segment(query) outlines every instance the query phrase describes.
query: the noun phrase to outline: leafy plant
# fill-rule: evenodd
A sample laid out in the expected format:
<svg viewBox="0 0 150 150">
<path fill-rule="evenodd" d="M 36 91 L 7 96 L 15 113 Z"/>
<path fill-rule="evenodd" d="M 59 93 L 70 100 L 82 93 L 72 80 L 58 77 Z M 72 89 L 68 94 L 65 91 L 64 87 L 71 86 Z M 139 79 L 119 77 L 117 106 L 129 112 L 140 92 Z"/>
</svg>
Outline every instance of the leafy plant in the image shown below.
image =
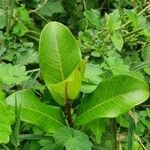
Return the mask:
<svg viewBox="0 0 150 150">
<path fill-rule="evenodd" d="M 0 149 L 20 149 L 63 150 L 90 149 L 95 150 L 99 149 L 108 150 L 126 150 L 149 149 L 149 107 L 149 101 L 145 100 L 149 98 L 149 89 L 148 84 L 150 83 L 149 70 L 149 29 L 149 10 L 150 6 L 149 1 L 145 0 L 139 1 L 117 1 L 105 0 L 101 2 L 97 0 L 92 1 L 88 0 L 43 0 L 34 0 L 29 3 L 26 1 L 12 0 L 0 1 L 0 89 L 0 129 Z"/>
<path fill-rule="evenodd" d="M 148 85 L 143 81 L 129 75 L 120 75 L 108 78 L 108 79 L 101 82 L 99 84 L 92 94 L 85 95 L 81 103 L 77 109 L 77 115 L 74 120 L 72 114 L 71 109 L 71 104 L 78 94 L 81 86 L 81 80 L 84 73 L 84 68 L 85 62 L 81 59 L 81 55 L 79 47 L 77 42 L 67 27 L 59 23 L 55 22 L 51 22 L 46 25 L 41 34 L 40 43 L 40 62 L 41 72 L 44 80 L 53 97 L 58 104 L 65 106 L 66 117 L 64 117 L 61 108 L 50 105 L 43 104 L 30 90 L 24 90 L 16 92 L 8 97 L 6 100 L 7 104 L 11 106 L 15 109 L 16 104 L 21 107 L 20 116 L 21 120 L 35 125 L 47 132 L 52 133 L 56 132 L 61 127 L 65 126 L 65 118 L 67 118 L 67 122 L 68 126 L 73 127 L 77 125 L 81 125 L 89 123 L 94 120 L 102 117 L 113 118 L 127 112 L 136 105 L 137 105 L 143 102 L 148 98 L 149 94 L 148 89 Z M 55 140 L 56 138 L 56 143 L 63 144 L 68 150 L 73 148 L 76 145 L 75 149 L 91 149 L 91 144 L 87 136 L 80 132 L 69 128 L 63 128 L 54 135 Z M 80 143 L 83 139 L 84 144 Z M 69 135 L 63 135 L 67 133 Z"/>
</svg>

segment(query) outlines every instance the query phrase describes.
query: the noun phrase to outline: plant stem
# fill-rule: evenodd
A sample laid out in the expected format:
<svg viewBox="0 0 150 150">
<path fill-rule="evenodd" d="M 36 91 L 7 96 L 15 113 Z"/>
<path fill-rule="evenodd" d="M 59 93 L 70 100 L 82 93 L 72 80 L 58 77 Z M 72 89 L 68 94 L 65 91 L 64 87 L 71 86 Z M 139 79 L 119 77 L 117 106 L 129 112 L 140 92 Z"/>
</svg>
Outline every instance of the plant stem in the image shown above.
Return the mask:
<svg viewBox="0 0 150 150">
<path fill-rule="evenodd" d="M 143 31 L 143 29 L 140 29 L 133 31 L 123 36 L 125 38 L 135 34 L 139 32 Z"/>
<path fill-rule="evenodd" d="M 25 35 L 32 39 L 36 41 L 37 42 L 39 42 L 39 39 L 31 35 L 27 34 Z"/>
<path fill-rule="evenodd" d="M 49 136 L 45 135 L 41 135 L 31 134 L 20 134 L 19 137 L 20 140 L 35 140 L 48 139 L 52 139 L 52 136 L 48 135 Z"/>
<path fill-rule="evenodd" d="M 29 33 L 32 33 L 38 36 L 40 36 L 40 33 L 37 32 L 32 30 L 28 30 Z"/>
<path fill-rule="evenodd" d="M 140 15 L 145 12 L 149 7 L 150 9 L 150 2 L 143 10 L 138 13 L 138 15 Z"/>
<path fill-rule="evenodd" d="M 34 69 L 26 71 L 28 73 L 39 72 L 40 70 L 40 68 L 36 68 L 38 69 Z"/>
<path fill-rule="evenodd" d="M 9 149 L 6 145 L 2 144 L 2 145 L 4 149 L 5 150 L 9 150 Z"/>
<path fill-rule="evenodd" d="M 19 143 L 18 139 L 20 138 L 18 138 L 19 136 L 20 122 L 20 115 L 21 109 L 21 105 L 18 106 L 17 102 L 17 98 L 15 98 L 15 107 L 16 121 L 14 135 L 15 146 L 15 150 L 18 150 Z"/>
<path fill-rule="evenodd" d="M 144 68 L 146 66 L 150 66 L 150 63 L 142 63 L 130 69 L 133 70 L 138 70 Z"/>
<path fill-rule="evenodd" d="M 71 102 L 69 98 L 68 97 L 67 87 L 68 83 L 66 83 L 65 89 L 65 93 L 66 105 L 65 103 L 66 109 L 66 114 L 69 127 L 72 127 L 73 124 L 71 112 Z"/>
<path fill-rule="evenodd" d="M 87 10 L 86 3 L 86 2 L 87 1 L 83 0 L 83 4 L 84 10 L 85 12 Z M 85 31 L 88 27 L 88 21 L 86 17 L 86 20 Z"/>
<path fill-rule="evenodd" d="M 130 114 L 128 115 L 129 119 L 129 123 L 128 136 L 128 150 L 132 150 L 133 148 L 133 144 L 134 130 L 134 121 L 131 115 Z"/>
<path fill-rule="evenodd" d="M 111 136 L 112 134 L 111 140 L 112 146 L 112 150 L 116 150 L 117 148 L 117 138 L 116 125 L 116 120 L 117 119 L 114 118 L 110 119 L 111 125 Z"/>
<path fill-rule="evenodd" d="M 6 0 L 5 2 L 7 6 L 7 19 L 6 32 L 8 34 L 10 30 L 11 26 L 12 18 L 13 12 L 15 5 L 15 0 L 11 0 L 10 2 L 10 0 Z"/>
<path fill-rule="evenodd" d="M 34 10 L 30 10 L 29 14 L 30 13 L 35 12 L 39 10 L 40 9 L 45 6 L 48 0 L 45 0 L 43 4 L 42 4 Z"/>
<path fill-rule="evenodd" d="M 150 6 L 150 4 L 148 4 L 143 10 L 138 13 L 138 17 L 139 16 L 145 12 Z M 122 28 L 126 27 L 129 23 L 130 23 L 132 22 L 130 20 L 128 21 L 124 24 L 120 27 Z"/>
</svg>

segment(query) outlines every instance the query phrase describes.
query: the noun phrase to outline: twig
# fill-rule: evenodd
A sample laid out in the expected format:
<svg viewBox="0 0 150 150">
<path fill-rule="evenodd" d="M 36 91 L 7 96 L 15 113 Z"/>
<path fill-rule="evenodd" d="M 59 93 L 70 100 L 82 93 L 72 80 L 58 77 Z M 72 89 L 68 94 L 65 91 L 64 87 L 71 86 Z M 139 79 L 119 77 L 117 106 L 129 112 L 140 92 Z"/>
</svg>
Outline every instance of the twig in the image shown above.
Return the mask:
<svg viewBox="0 0 150 150">
<path fill-rule="evenodd" d="M 26 71 L 27 73 L 31 73 L 40 71 L 40 68 L 35 69 Z"/>
<path fill-rule="evenodd" d="M 2 144 L 2 145 L 5 150 L 9 150 L 9 149 L 6 145 Z"/>
<path fill-rule="evenodd" d="M 32 39 L 36 41 L 37 42 L 39 42 L 39 39 L 29 34 L 27 34 L 25 35 Z"/>
<path fill-rule="evenodd" d="M 40 17 L 48 23 L 50 21 L 48 20 L 43 16 L 36 11 L 32 13 L 36 13 L 36 14 L 40 16 L 38 17 Z"/>
<path fill-rule="evenodd" d="M 143 9 L 143 10 L 138 13 L 138 16 L 142 14 L 149 8 L 150 8 L 150 4 Z M 132 22 L 130 20 L 126 22 L 126 23 L 121 26 L 121 28 L 127 27 L 126 26 L 130 23 Z"/>
<path fill-rule="evenodd" d="M 135 125 L 133 117 L 129 114 L 128 116 L 129 120 L 129 124 L 128 133 L 128 150 L 133 150 L 133 145 L 134 131 L 134 127 Z"/>
<path fill-rule="evenodd" d="M 116 125 L 116 120 L 117 119 L 113 118 L 109 120 L 111 121 L 111 133 L 112 137 L 111 138 L 112 150 L 116 150 L 117 148 L 117 138 Z"/>
<path fill-rule="evenodd" d="M 149 107 L 150 109 L 150 105 L 140 105 L 141 107 L 148 108 Z"/>
<path fill-rule="evenodd" d="M 148 15 L 144 17 L 147 19 L 150 18 L 150 15 Z"/>
<path fill-rule="evenodd" d="M 102 11 L 105 4 L 107 1 L 108 0 L 104 0 L 102 4 L 101 5 L 100 9 L 99 9 L 101 13 L 101 9 Z"/>
<path fill-rule="evenodd" d="M 66 109 L 66 114 L 69 127 L 72 127 L 73 124 L 71 112 L 71 102 L 69 98 L 68 97 L 68 93 L 67 89 L 68 87 L 68 83 L 66 83 L 65 89 L 65 93 L 66 105 L 65 103 Z"/>
<path fill-rule="evenodd" d="M 12 19 L 13 11 L 15 6 L 15 2 L 16 1 L 12 0 L 8 2 L 9 1 L 5 0 L 7 1 L 5 2 L 7 6 L 7 19 L 6 32 L 8 34 L 10 30 L 11 26 Z M 9 2 L 12 2 L 11 3 L 9 7 Z"/>
<path fill-rule="evenodd" d="M 139 32 L 143 31 L 142 27 L 141 29 L 138 29 L 127 34 L 123 36 L 125 38 L 135 34 Z"/>
<path fill-rule="evenodd" d="M 145 146 L 143 144 L 139 136 L 138 135 L 134 135 L 138 142 L 141 146 L 143 149 L 143 150 L 147 150 Z"/>
<path fill-rule="evenodd" d="M 149 5 L 145 7 L 142 11 L 138 13 L 138 16 L 145 12 L 149 7 L 150 9 L 150 3 Z"/>
<path fill-rule="evenodd" d="M 44 7 L 48 0 L 45 0 L 43 4 L 35 9 L 36 10 L 30 10 L 29 14 L 30 13 L 35 12 L 43 7 Z"/>
<path fill-rule="evenodd" d="M 148 65 L 149 67 L 150 63 L 141 63 L 141 64 L 130 69 L 133 70 L 142 69 L 144 67 Z"/>
<path fill-rule="evenodd" d="M 17 98 L 15 96 L 15 110 L 16 120 L 14 134 L 14 140 L 15 144 L 14 142 L 15 150 L 18 150 L 19 142 L 18 140 L 19 138 L 18 139 L 19 135 L 20 123 L 20 119 L 21 105 L 18 106 L 17 102 Z"/>
<path fill-rule="evenodd" d="M 85 0 L 83 0 L 83 3 L 84 11 L 88 10 L 87 9 Z M 87 18 L 85 18 L 86 20 L 85 31 L 88 27 L 88 22 Z"/>
<path fill-rule="evenodd" d="M 29 33 L 32 33 L 36 35 L 40 36 L 40 33 L 37 32 L 32 30 L 28 30 Z"/>
<path fill-rule="evenodd" d="M 19 139 L 23 140 L 21 139 L 26 140 L 35 140 L 48 139 L 52 138 L 52 136 L 41 135 L 29 134 L 21 134 L 19 135 Z"/>
</svg>

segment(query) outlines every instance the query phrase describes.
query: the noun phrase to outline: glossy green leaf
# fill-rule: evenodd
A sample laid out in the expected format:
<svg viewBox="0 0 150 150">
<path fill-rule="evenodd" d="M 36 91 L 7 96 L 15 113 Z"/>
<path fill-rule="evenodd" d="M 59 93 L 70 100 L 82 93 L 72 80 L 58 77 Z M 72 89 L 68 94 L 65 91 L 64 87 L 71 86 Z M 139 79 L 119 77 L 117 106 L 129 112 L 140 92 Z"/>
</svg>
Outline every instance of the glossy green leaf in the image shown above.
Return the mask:
<svg viewBox="0 0 150 150">
<path fill-rule="evenodd" d="M 56 84 L 63 81 L 68 78 L 73 71 L 80 62 L 81 60 L 81 55 L 79 47 L 77 42 L 67 27 L 60 23 L 56 22 L 51 22 L 47 24 L 42 31 L 40 39 L 40 53 L 39 53 L 41 72 L 43 77 L 47 85 Z"/>
<path fill-rule="evenodd" d="M 75 69 L 69 78 L 64 81 L 54 85 L 52 85 L 48 88 L 51 89 L 51 92 L 55 100 L 59 103 L 63 104 L 65 103 L 64 99 L 66 98 L 66 93 L 67 91 L 67 96 L 68 98 L 73 100 L 74 99 L 75 99 L 80 90 L 81 82 L 81 73 L 76 69 Z"/>
<path fill-rule="evenodd" d="M 54 136 L 57 146 L 58 144 L 61 145 L 67 149 L 65 150 L 91 150 L 92 144 L 89 140 L 88 136 L 82 132 L 77 130 L 75 130 L 71 128 L 64 127 L 64 128 L 59 129 L 54 135 Z"/>
<path fill-rule="evenodd" d="M 4 94 L 0 89 L 0 123 L 1 121 L 0 126 L 0 143 L 8 143 L 9 141 L 9 136 L 12 132 L 11 127 L 12 122 L 13 124 L 14 119 L 14 115 L 13 113 L 8 107 L 4 101 Z"/>
<path fill-rule="evenodd" d="M 66 101 L 64 99 L 66 84 L 71 88 L 67 88 L 68 93 L 68 97 L 71 99 L 75 98 L 75 97 L 79 91 L 80 84 L 81 80 L 82 73 L 81 68 L 85 68 L 81 65 L 85 63 L 81 61 L 81 53 L 77 42 L 67 27 L 57 22 L 49 22 L 44 28 L 41 34 L 40 43 L 40 53 L 39 57 L 40 59 L 40 63 L 41 73 L 47 86 L 52 93 L 53 96 L 58 103 L 62 104 Z M 76 91 L 73 93 L 74 89 Z"/>
<path fill-rule="evenodd" d="M 21 105 L 21 112 L 20 117 L 21 115 L 21 120 L 35 125 L 42 129 L 43 130 L 52 133 L 58 130 L 59 128 L 64 126 L 65 124 L 65 122 L 63 118 L 63 115 L 60 108 L 53 106 L 47 105 L 43 103 L 40 102 L 40 99 L 37 98 L 35 94 L 31 91 L 25 90 L 21 90 L 23 91 L 19 91 L 9 96 L 6 100 L 8 105 L 15 107 L 15 98 L 17 101 L 18 106 Z"/>
<path fill-rule="evenodd" d="M 63 105 L 64 103 L 65 105 L 66 95 L 69 99 L 74 100 L 78 94 L 80 90 L 81 85 L 81 81 L 84 75 L 85 69 L 85 60 L 82 60 L 75 70 L 72 73 L 67 79 L 62 82 L 48 86 L 48 87 L 50 90 L 53 97 L 58 103 Z"/>
<path fill-rule="evenodd" d="M 85 96 L 84 100 L 82 101 L 78 111 L 78 114 L 75 122 L 79 125 L 88 123 L 89 122 L 93 120 L 98 118 L 105 117 L 113 118 L 118 116 L 128 111 L 133 107 L 145 101 L 149 96 L 149 89 L 147 83 L 143 81 L 128 75 L 118 75 L 120 76 L 115 76 L 108 79 L 104 81 L 102 81 L 95 91 L 90 95 Z"/>
</svg>

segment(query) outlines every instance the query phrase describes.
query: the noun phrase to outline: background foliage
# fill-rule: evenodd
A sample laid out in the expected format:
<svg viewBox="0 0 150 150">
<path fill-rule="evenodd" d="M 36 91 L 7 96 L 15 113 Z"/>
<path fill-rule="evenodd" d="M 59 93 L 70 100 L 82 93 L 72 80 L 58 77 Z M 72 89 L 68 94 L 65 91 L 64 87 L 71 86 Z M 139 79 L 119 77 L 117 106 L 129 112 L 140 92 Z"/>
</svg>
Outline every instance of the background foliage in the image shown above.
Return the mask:
<svg viewBox="0 0 150 150">
<path fill-rule="evenodd" d="M 107 131 L 111 125 L 110 121 L 106 119 L 99 119 L 95 122 L 91 122 L 80 129 L 80 131 L 72 129 L 62 128 L 53 135 L 49 133 L 49 129 L 56 131 L 58 127 L 64 125 L 65 121 L 61 119 L 62 114 L 58 108 L 56 103 L 52 100 L 52 96 L 45 86 L 40 74 L 38 53 L 39 45 L 39 39 L 41 31 L 46 24 L 51 21 L 57 21 L 67 25 L 77 39 L 81 49 L 83 58 L 87 61 L 87 67 L 80 90 L 81 92 L 76 99 L 80 99 L 84 93 L 92 93 L 103 80 L 115 75 L 123 75 L 128 74 L 140 79 L 144 79 L 150 85 L 150 2 L 146 0 L 69 0 L 1 0 L 0 2 L 0 88 L 0 118 L 2 118 L 5 126 L 0 125 L 0 149 L 11 149 L 13 148 L 38 150 L 39 149 L 45 150 L 50 149 L 66 149 L 71 150 L 74 145 L 74 141 L 77 141 L 77 146 L 83 150 L 90 149 L 109 149 L 110 145 L 110 137 Z M 150 149 L 149 137 L 150 131 L 150 104 L 148 99 L 147 101 L 133 109 L 131 115 L 135 124 L 134 149 Z M 127 132 L 129 125 L 128 115 L 126 114 L 117 118 L 117 141 L 120 149 L 127 149 Z M 17 117 L 14 117 L 13 112 L 9 109 L 3 100 L 6 96 L 9 104 L 14 106 L 20 104 L 12 103 L 11 99 L 22 96 L 23 102 L 21 109 L 16 108 L 15 113 Z M 40 114 L 42 123 L 45 118 L 51 122 L 55 123 L 55 126 L 46 125 L 46 121 L 40 129 L 35 126 L 39 123 L 35 118 Z M 57 111 L 57 117 L 54 113 L 51 118 L 47 118 L 48 110 L 52 112 L 55 110 Z M 76 109 L 78 102 L 75 100 L 72 107 Z M 17 90 L 23 90 L 23 96 L 18 92 L 14 94 Z M 20 122 L 21 117 L 29 123 Z M 34 103 L 33 108 L 29 107 L 28 103 Z M 47 108 L 47 104 L 50 104 L 54 106 Z M 31 99 L 25 98 L 27 93 Z M 22 116 L 19 115 L 21 110 L 23 110 Z M 55 117 L 60 121 L 55 122 Z M 11 129 L 9 125 L 13 124 Z M 31 88 L 33 92 L 29 91 Z M 32 120 L 30 114 L 32 114 Z M 90 140 L 88 140 L 88 135 Z"/>
</svg>

